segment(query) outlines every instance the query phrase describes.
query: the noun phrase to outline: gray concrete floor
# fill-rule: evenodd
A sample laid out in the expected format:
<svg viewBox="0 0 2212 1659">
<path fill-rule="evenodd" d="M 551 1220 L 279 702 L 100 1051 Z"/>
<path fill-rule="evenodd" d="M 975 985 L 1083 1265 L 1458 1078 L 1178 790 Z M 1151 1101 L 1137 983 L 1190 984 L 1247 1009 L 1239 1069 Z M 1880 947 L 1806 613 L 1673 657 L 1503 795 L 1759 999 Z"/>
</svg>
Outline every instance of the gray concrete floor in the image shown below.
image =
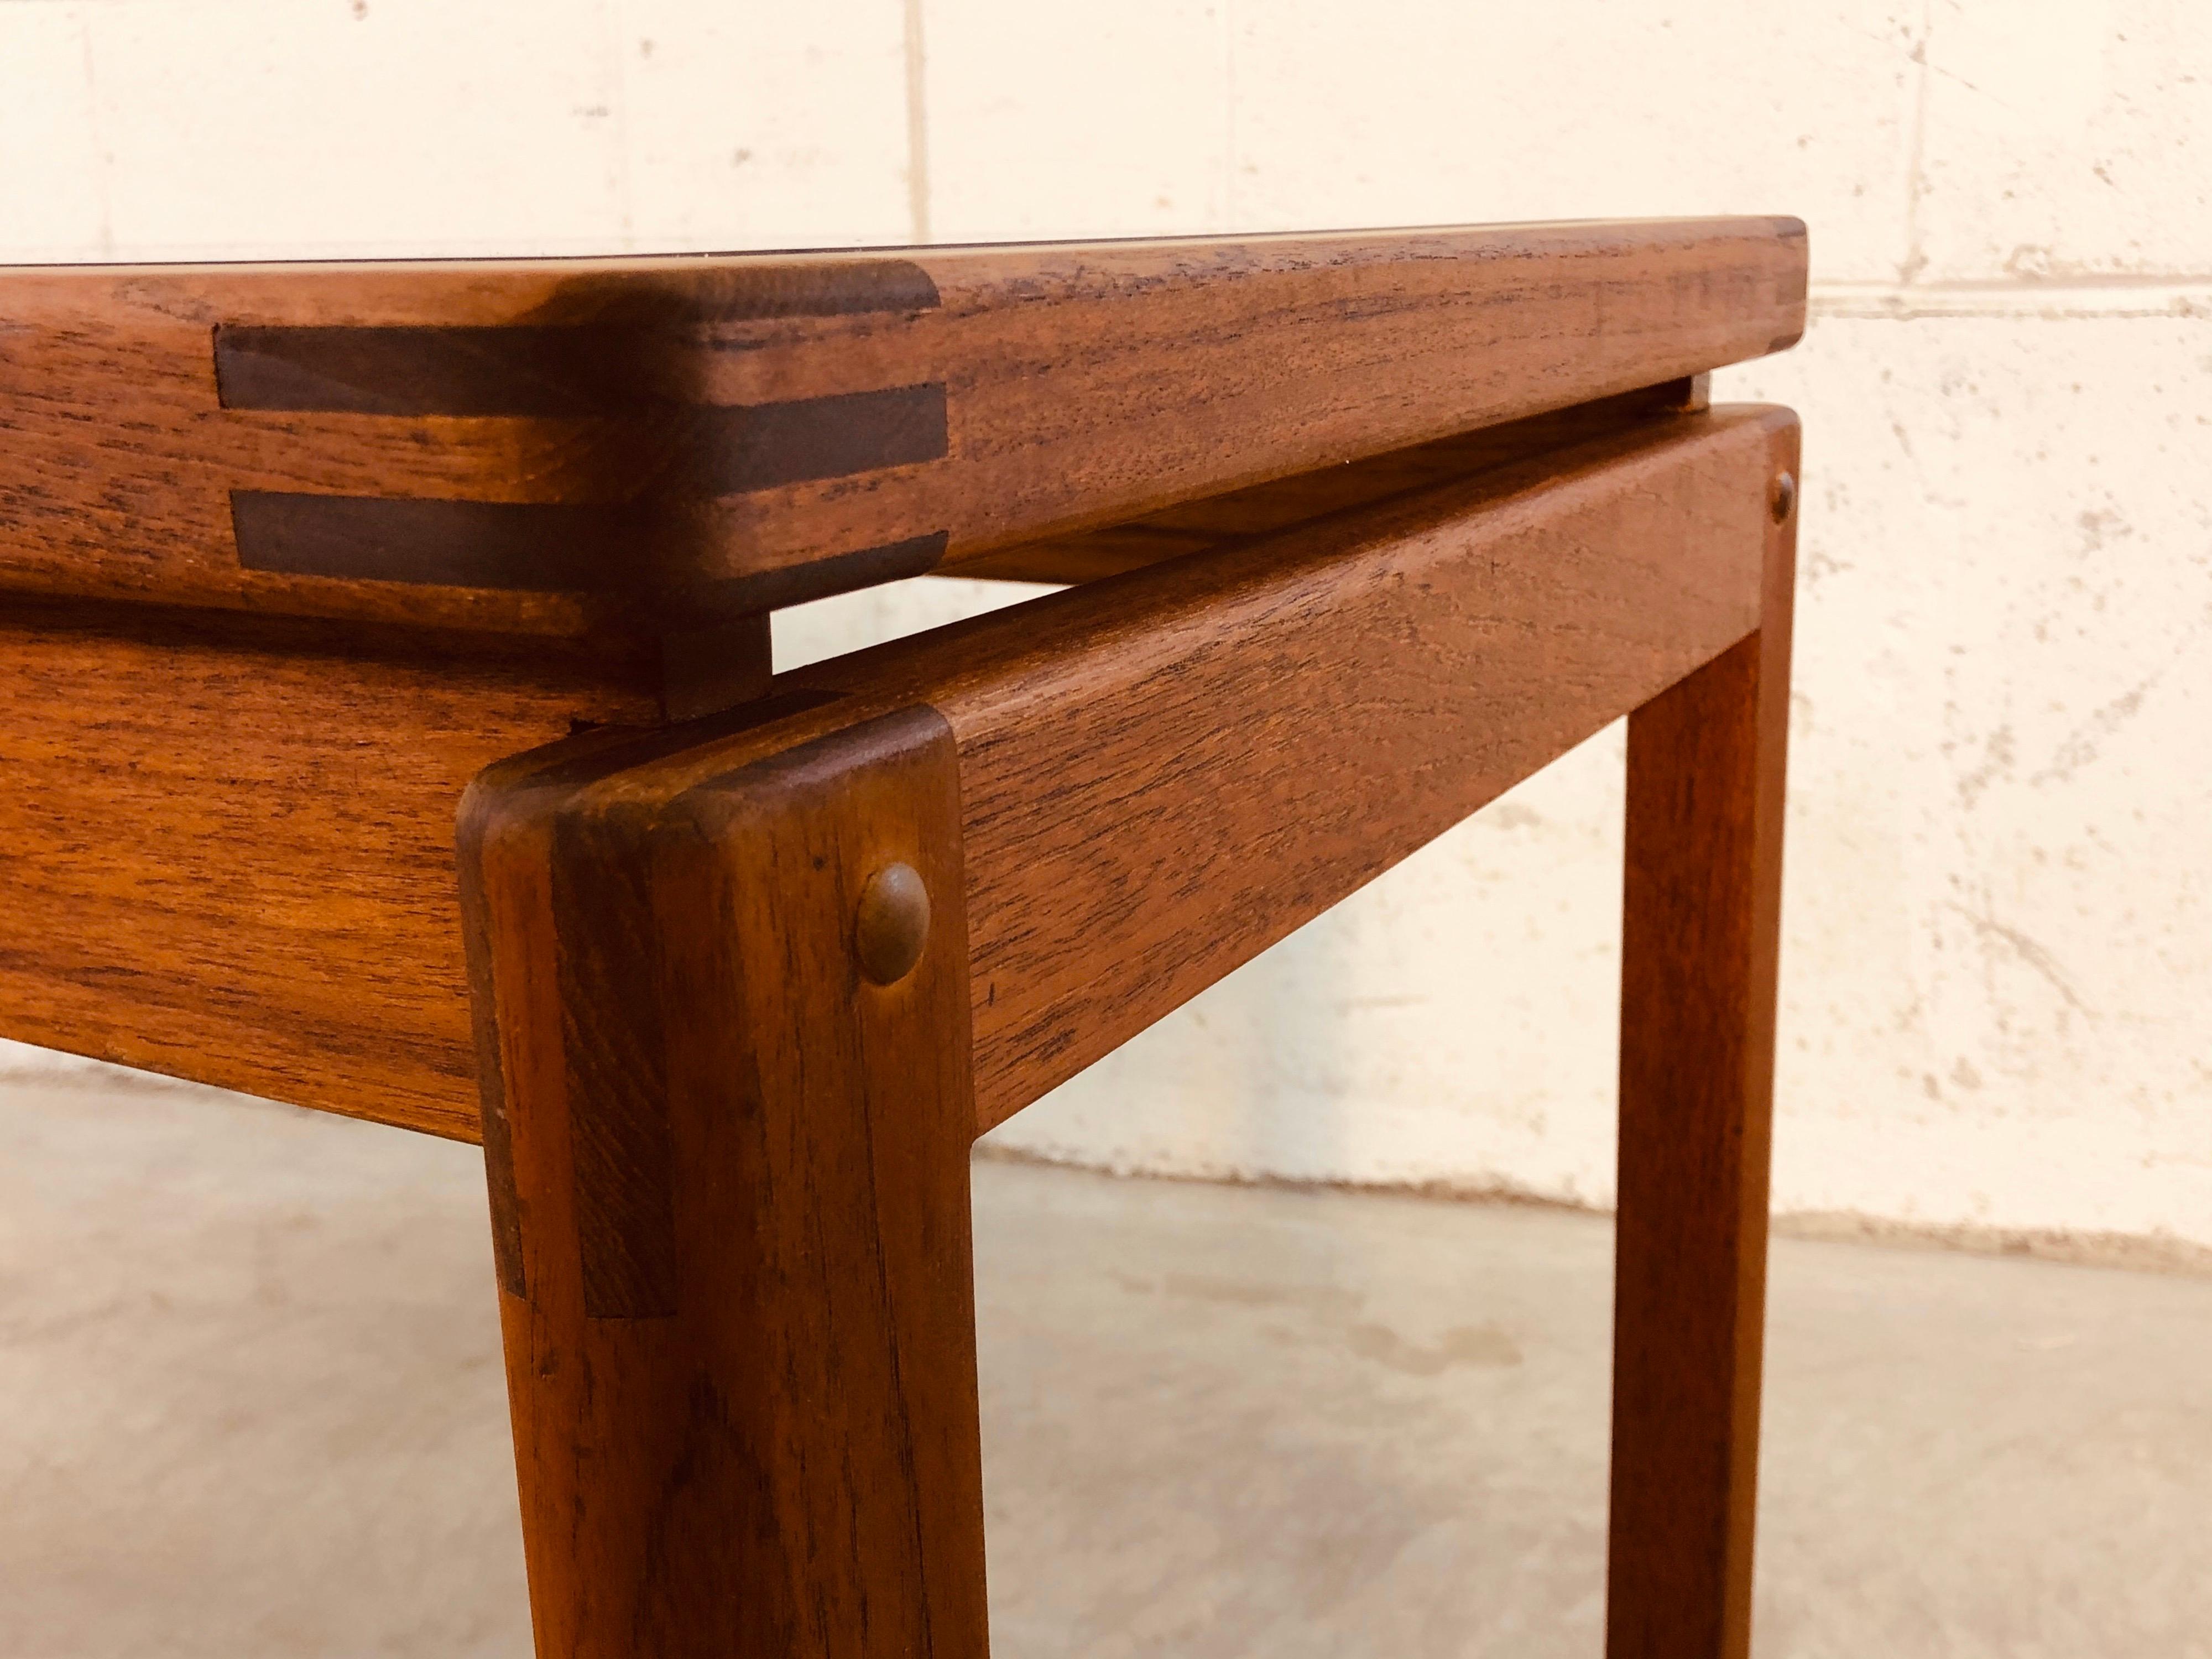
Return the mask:
<svg viewBox="0 0 2212 1659">
<path fill-rule="evenodd" d="M 994 1645 L 999 1656 L 1597 1656 L 1600 1647 L 1610 1229 L 1600 1219 L 1534 1210 L 1139 1182 L 985 1161 L 976 1197 Z M 0 1658 L 526 1654 L 526 1616 L 478 1166 L 471 1149 L 211 1093 L 95 1073 L 0 1081 Z M 1787 1240 L 1775 1249 L 1756 1650 L 1762 1656 L 2212 1656 L 2211 1280 Z"/>
</svg>

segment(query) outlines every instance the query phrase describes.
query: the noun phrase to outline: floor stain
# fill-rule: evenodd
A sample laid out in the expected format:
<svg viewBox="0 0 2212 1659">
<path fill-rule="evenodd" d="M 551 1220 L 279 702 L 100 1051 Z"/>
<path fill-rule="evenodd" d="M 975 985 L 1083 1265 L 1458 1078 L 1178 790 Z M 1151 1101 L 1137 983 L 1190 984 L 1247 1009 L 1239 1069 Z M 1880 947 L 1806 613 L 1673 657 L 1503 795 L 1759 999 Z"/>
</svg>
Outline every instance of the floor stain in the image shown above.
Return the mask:
<svg viewBox="0 0 2212 1659">
<path fill-rule="evenodd" d="M 1516 1366 L 1522 1362 L 1522 1351 L 1506 1334 L 1492 1326 L 1456 1327 L 1444 1333 L 1433 1346 L 1415 1345 L 1389 1327 L 1363 1323 L 1348 1331 L 1348 1344 L 1354 1353 L 1407 1376 L 1432 1377 L 1449 1369 L 1463 1366 L 1497 1368 Z"/>
</svg>

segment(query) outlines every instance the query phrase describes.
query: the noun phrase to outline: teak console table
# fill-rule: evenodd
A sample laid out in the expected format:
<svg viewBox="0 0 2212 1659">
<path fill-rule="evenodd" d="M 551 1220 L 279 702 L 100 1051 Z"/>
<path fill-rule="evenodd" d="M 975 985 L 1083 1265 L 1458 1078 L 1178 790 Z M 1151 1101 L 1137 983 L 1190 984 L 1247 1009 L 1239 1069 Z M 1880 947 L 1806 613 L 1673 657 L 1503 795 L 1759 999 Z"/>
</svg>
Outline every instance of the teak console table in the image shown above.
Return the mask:
<svg viewBox="0 0 2212 1659">
<path fill-rule="evenodd" d="M 547 1658 L 977 1659 L 987 1647 L 968 1181 L 971 1141 L 1610 720 L 1630 715 L 1608 1639 L 1613 1656 L 1741 1656 L 1747 1640 L 1797 435 L 1787 410 L 1705 406 L 1706 371 L 1791 344 L 1803 327 L 1807 243 L 1796 220 L 1753 218 L 1133 243 L 611 260 L 4 270 L 0 291 L 0 1030 L 9 1036 L 484 1145 L 538 1651 Z M 1075 583 L 1030 603 L 795 672 L 771 675 L 767 615 L 793 602 L 934 570 Z"/>
</svg>

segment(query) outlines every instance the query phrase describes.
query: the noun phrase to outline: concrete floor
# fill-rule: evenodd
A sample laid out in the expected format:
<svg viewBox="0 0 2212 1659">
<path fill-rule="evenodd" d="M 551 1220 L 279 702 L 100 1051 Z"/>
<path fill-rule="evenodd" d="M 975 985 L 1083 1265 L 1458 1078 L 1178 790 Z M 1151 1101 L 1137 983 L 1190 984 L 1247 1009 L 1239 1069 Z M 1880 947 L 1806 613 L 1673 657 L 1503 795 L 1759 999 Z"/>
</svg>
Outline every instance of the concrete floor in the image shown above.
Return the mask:
<svg viewBox="0 0 2212 1659">
<path fill-rule="evenodd" d="M 1136 1182 L 987 1161 L 975 1172 L 993 1601 L 999 1657 L 1597 1655 L 1600 1643 L 1609 1229 L 1601 1219 L 1531 1210 Z M 100 1073 L 0 1081 L 0 1659 L 106 1659 L 106 1656 L 525 1655 L 528 1645 L 478 1166 L 471 1149 L 216 1094 Z M 1775 1249 L 1757 1652 L 1780 1656 L 2212 1656 L 2212 1280 L 1787 1240 Z"/>
</svg>

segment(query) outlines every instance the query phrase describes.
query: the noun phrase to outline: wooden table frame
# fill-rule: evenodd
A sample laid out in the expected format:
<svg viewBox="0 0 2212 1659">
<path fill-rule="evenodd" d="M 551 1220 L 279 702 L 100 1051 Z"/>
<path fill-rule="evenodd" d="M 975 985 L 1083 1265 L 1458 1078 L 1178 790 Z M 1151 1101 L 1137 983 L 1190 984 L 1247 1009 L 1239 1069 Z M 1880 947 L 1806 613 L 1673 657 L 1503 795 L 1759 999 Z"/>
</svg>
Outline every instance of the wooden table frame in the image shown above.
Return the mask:
<svg viewBox="0 0 2212 1659">
<path fill-rule="evenodd" d="M 13 712 L 0 804 L 0 1015 L 6 1034 L 484 1143 L 538 1650 L 541 1656 L 984 1654 L 987 1644 L 967 1159 L 982 1133 L 1613 719 L 1630 717 L 1608 1652 L 1740 1656 L 1748 1632 L 1798 435 L 1786 410 L 1705 407 L 1704 371 L 1790 342 L 1803 325 L 1803 228 L 1761 220 L 696 261 L 0 274 L 0 691 Z M 934 568 L 1080 584 L 957 626 L 771 678 L 763 614 L 781 603 Z M 436 829 L 468 777 L 456 854 Z"/>
</svg>

